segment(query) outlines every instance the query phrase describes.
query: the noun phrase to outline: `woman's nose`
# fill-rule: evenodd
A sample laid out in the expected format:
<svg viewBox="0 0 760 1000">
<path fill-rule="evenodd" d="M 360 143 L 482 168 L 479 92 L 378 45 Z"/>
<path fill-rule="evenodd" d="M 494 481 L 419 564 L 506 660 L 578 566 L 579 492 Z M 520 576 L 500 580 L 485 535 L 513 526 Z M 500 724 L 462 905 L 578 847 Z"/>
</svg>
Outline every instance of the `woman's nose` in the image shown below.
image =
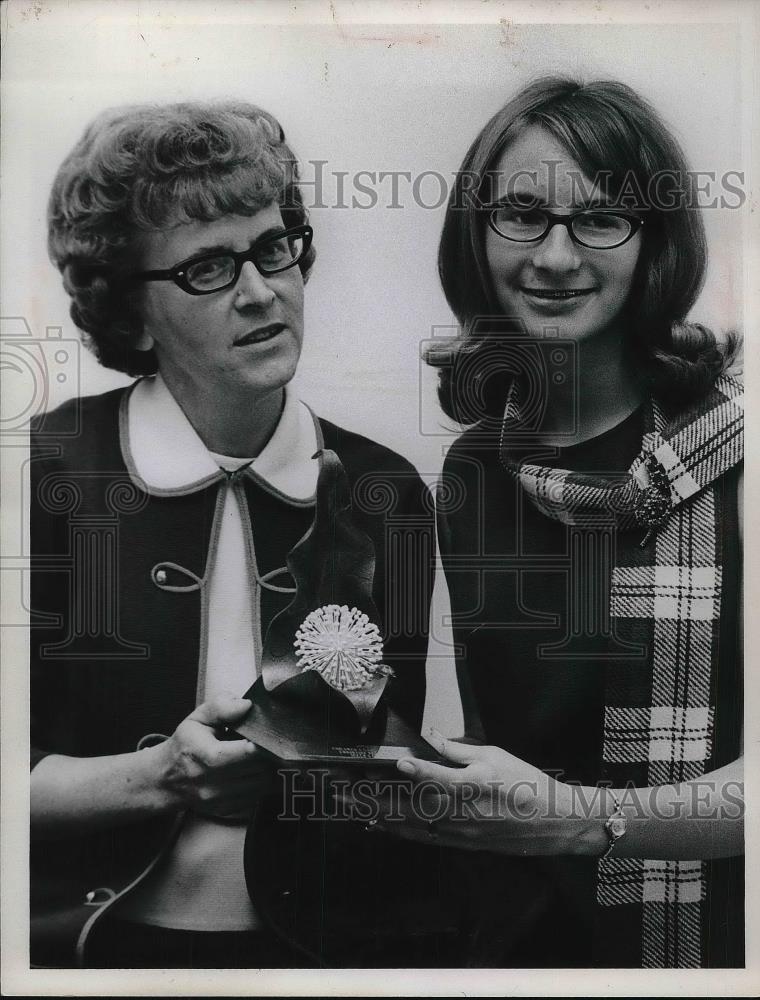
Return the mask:
<svg viewBox="0 0 760 1000">
<path fill-rule="evenodd" d="M 541 269 L 560 271 L 571 271 L 577 269 L 581 262 L 578 246 L 574 243 L 566 226 L 560 224 L 552 227 L 545 237 L 535 248 L 533 260 L 534 266 Z"/>
<path fill-rule="evenodd" d="M 254 305 L 260 308 L 269 305 L 275 299 L 275 294 L 265 278 L 256 268 L 252 261 L 245 261 L 242 266 L 239 278 L 235 287 L 236 295 L 235 300 L 236 306 L 243 307 L 249 305 Z"/>
</svg>

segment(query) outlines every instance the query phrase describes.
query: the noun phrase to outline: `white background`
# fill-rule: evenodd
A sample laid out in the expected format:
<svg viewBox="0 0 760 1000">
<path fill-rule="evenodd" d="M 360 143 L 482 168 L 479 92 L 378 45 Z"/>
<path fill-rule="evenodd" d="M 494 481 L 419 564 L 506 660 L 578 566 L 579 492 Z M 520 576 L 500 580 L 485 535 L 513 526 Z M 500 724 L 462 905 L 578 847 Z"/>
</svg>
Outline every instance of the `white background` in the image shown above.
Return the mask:
<svg viewBox="0 0 760 1000">
<path fill-rule="evenodd" d="M 330 25 L 266 25 L 254 22 L 255 4 L 189 4 L 93 3 L 82 1 L 41 6 L 43 13 L 22 18 L 17 4 L 4 65 L 3 249 L 3 316 L 24 315 L 37 336 L 52 324 L 75 336 L 60 278 L 46 257 L 45 203 L 56 169 L 92 117 L 108 105 L 232 96 L 253 101 L 277 115 L 309 179 L 315 171 L 306 161 L 325 160 L 325 202 L 339 200 L 333 173 L 347 171 L 346 199 L 368 200 L 350 185 L 359 171 L 436 171 L 449 182 L 480 127 L 525 81 L 550 72 L 623 80 L 653 102 L 682 141 L 693 167 L 721 174 L 747 166 L 741 143 L 741 29 L 737 23 L 661 24 L 530 24 L 499 22 L 482 25 L 342 25 L 340 4 Z M 401 209 L 392 209 L 389 180 L 376 184 L 378 205 L 371 209 L 330 207 L 311 211 L 318 257 L 307 291 L 305 349 L 299 373 L 302 394 L 321 414 L 391 446 L 410 457 L 422 472 L 434 475 L 440 467 L 443 421 L 435 409 L 434 372 L 420 372 L 419 347 L 434 329 L 455 323 L 436 280 L 436 252 L 445 208 L 415 205 L 409 182 L 399 180 Z M 693 314 L 721 329 L 742 322 L 741 228 L 746 212 L 715 209 L 705 212 L 712 259 L 709 281 Z M 85 357 L 80 380 L 52 386 L 51 404 L 75 391 L 94 393 L 127 381 Z M 440 183 L 428 176 L 419 189 L 425 204 L 440 202 Z M 298 5 L 308 12 L 324 10 L 323 4 Z"/>
<path fill-rule="evenodd" d="M 31 3 L 16 0 L 3 6 L 2 317 L 25 317 L 35 338 L 44 338 L 47 327 L 62 327 L 64 339 L 76 337 L 58 274 L 46 258 L 45 203 L 56 168 L 94 115 L 111 104 L 233 96 L 251 100 L 276 114 L 301 161 L 326 160 L 325 173 L 347 171 L 346 194 L 357 171 L 436 171 L 450 179 L 484 121 L 529 79 L 554 72 L 626 81 L 654 104 L 678 135 L 694 168 L 717 172 L 751 169 L 750 131 L 756 106 L 749 71 L 754 29 L 753 3 L 608 3 L 322 3 L 92 2 L 81 0 Z M 401 184 L 402 209 L 389 208 L 390 189 L 378 183 L 379 205 L 369 210 L 330 207 L 311 211 L 318 257 L 306 294 L 306 341 L 298 378 L 301 394 L 321 414 L 405 453 L 433 483 L 452 433 L 435 405 L 435 377 L 419 361 L 420 343 L 454 323 L 436 280 L 436 251 L 444 210 L 415 206 L 408 185 Z M 745 210 L 706 211 L 711 263 L 708 282 L 693 315 L 720 330 L 745 325 L 750 214 Z M 49 406 L 72 393 L 95 393 L 128 381 L 84 356 L 78 373 L 68 367 L 65 382 L 51 384 Z M 459 718 L 444 650 L 436 647 L 428 717 L 452 732 Z M 706 977 L 688 987 L 695 993 L 743 989 L 741 976 Z M 521 990 L 564 991 L 572 979 L 525 979 Z M 504 985 L 470 972 L 465 987 L 502 992 Z M 15 550 L 20 521 L 5 519 L 4 551 Z M 5 372 L 5 401 L 25 392 L 13 370 Z M 618 991 L 648 992 L 648 981 L 629 974 Z M 585 978 L 585 994 L 608 992 L 607 977 Z M 250 975 L 226 980 L 228 992 L 251 991 Z M 119 976 L 101 975 L 96 990 L 120 992 Z M 362 984 L 376 992 L 394 989 L 391 975 Z M 184 993 L 202 991 L 208 976 L 182 980 Z M 435 201 L 439 188 L 434 182 L 421 188 L 424 199 Z M 293 978 L 280 991 L 303 991 L 309 984 Z M 325 200 L 335 199 L 334 185 L 326 184 Z M 316 992 L 328 993 L 331 985 L 322 979 Z M 161 988 L 177 991 L 177 978 Z"/>
</svg>

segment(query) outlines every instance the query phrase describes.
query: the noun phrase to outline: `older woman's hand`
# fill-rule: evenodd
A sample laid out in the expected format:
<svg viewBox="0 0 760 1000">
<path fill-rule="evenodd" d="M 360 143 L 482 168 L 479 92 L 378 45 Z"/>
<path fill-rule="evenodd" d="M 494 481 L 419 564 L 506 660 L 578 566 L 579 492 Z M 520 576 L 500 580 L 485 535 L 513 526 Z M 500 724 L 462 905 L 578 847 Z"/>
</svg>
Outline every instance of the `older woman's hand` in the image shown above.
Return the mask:
<svg viewBox="0 0 760 1000">
<path fill-rule="evenodd" d="M 156 749 L 160 768 L 159 782 L 176 804 L 202 814 L 228 818 L 249 816 L 256 794 L 273 788 L 275 768 L 272 758 L 246 739 L 224 739 L 225 727 L 234 725 L 251 707 L 250 701 L 230 695 L 205 702 L 179 724 L 173 735 Z"/>
<path fill-rule="evenodd" d="M 600 824 L 583 815 L 573 816 L 573 789 L 499 747 L 464 744 L 435 735 L 429 741 L 456 766 L 449 767 L 415 758 L 401 759 L 396 766 L 405 778 L 395 790 L 386 787 L 369 805 L 366 791 L 358 797 L 356 788 L 343 797 L 346 804 L 354 806 L 357 818 L 365 819 L 368 830 L 383 830 L 410 840 L 433 841 L 446 846 L 516 855 L 597 854 L 604 848 L 605 836 Z"/>
<path fill-rule="evenodd" d="M 226 738 L 226 727 L 235 725 L 250 708 L 250 701 L 231 696 L 205 702 L 184 719 L 169 738 L 143 749 L 115 755 L 83 758 L 52 754 L 41 760 L 31 774 L 32 835 L 41 839 L 56 838 L 120 825 L 182 809 L 225 818 L 245 818 L 250 816 L 257 794 L 274 787 L 275 768 L 272 758 L 246 740 Z"/>
</svg>

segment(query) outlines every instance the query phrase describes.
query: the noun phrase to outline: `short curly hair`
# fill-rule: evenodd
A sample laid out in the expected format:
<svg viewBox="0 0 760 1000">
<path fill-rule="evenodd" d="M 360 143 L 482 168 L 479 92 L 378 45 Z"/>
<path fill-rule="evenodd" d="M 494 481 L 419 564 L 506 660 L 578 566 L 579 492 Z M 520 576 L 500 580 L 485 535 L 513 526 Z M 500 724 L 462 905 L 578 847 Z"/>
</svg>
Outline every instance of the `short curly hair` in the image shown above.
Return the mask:
<svg viewBox="0 0 760 1000">
<path fill-rule="evenodd" d="M 243 101 L 131 106 L 106 110 L 91 123 L 57 172 L 48 204 L 48 252 L 62 274 L 65 288 L 72 300 L 69 314 L 102 365 L 133 375 L 154 374 L 158 367 L 154 351 L 137 351 L 134 346 L 142 330 L 142 318 L 125 277 L 134 266 L 135 243 L 140 234 L 191 221 L 211 221 L 228 214 L 251 215 L 274 202 L 279 204 L 285 226 L 305 224 L 308 216 L 299 187 L 298 164 L 278 121 L 268 112 Z M 305 281 L 313 265 L 315 253 L 313 248 L 298 262 Z"/>
</svg>

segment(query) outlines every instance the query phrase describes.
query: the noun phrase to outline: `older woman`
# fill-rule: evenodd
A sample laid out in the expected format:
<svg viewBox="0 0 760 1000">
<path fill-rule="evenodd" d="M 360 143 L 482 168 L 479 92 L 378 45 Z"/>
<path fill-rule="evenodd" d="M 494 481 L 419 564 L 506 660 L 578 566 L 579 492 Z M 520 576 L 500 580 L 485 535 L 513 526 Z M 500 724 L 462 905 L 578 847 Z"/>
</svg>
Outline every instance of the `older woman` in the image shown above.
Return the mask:
<svg viewBox="0 0 760 1000">
<path fill-rule="evenodd" d="M 457 769 L 415 760 L 400 761 L 399 768 L 430 789 L 425 821 L 410 814 L 406 824 L 386 824 L 407 835 L 492 853 L 493 885 L 490 965 L 695 967 L 742 965 L 741 554 L 742 385 L 727 372 L 730 353 L 709 330 L 685 319 L 702 285 L 706 262 L 705 237 L 692 178 L 677 143 L 654 109 L 624 84 L 550 78 L 525 87 L 484 126 L 465 157 L 444 225 L 439 261 L 444 290 L 465 331 L 461 340 L 428 358 L 441 369 L 440 400 L 448 415 L 471 425 L 447 454 L 440 497 L 440 543 L 449 586 L 469 735 L 486 740 L 486 747 L 439 742 Z"/>
<path fill-rule="evenodd" d="M 229 732 L 251 706 L 239 696 L 255 681 L 266 626 L 291 598 L 285 559 L 312 522 L 319 447 L 336 451 L 352 485 L 370 473 L 392 484 L 394 523 L 428 538 L 430 526 L 424 487 L 411 465 L 387 449 L 316 417 L 290 391 L 304 336 L 304 287 L 314 260 L 312 233 L 299 191 L 296 161 L 275 118 L 248 103 L 126 107 L 105 113 L 88 128 L 59 170 L 49 202 L 49 249 L 72 301 L 70 314 L 101 364 L 140 378 L 127 388 L 71 401 L 37 421 L 33 430 L 32 498 L 33 580 L 32 962 L 63 966 L 78 963 L 112 966 L 279 966 L 330 961 L 287 938 L 288 913 L 307 907 L 302 894 L 276 881 L 248 895 L 243 874 L 243 838 L 254 803 L 273 783 L 272 759 Z M 386 548 L 385 512 L 356 505 L 354 517 L 376 546 L 374 596 L 386 624 L 385 659 L 397 668 L 388 688 L 388 700 L 417 727 L 421 724 L 430 566 Z M 389 626 L 385 596 L 391 588 L 398 608 L 413 610 Z M 378 964 L 378 948 L 350 964 Z M 269 915 L 277 898 L 280 933 L 275 935 Z"/>
</svg>

